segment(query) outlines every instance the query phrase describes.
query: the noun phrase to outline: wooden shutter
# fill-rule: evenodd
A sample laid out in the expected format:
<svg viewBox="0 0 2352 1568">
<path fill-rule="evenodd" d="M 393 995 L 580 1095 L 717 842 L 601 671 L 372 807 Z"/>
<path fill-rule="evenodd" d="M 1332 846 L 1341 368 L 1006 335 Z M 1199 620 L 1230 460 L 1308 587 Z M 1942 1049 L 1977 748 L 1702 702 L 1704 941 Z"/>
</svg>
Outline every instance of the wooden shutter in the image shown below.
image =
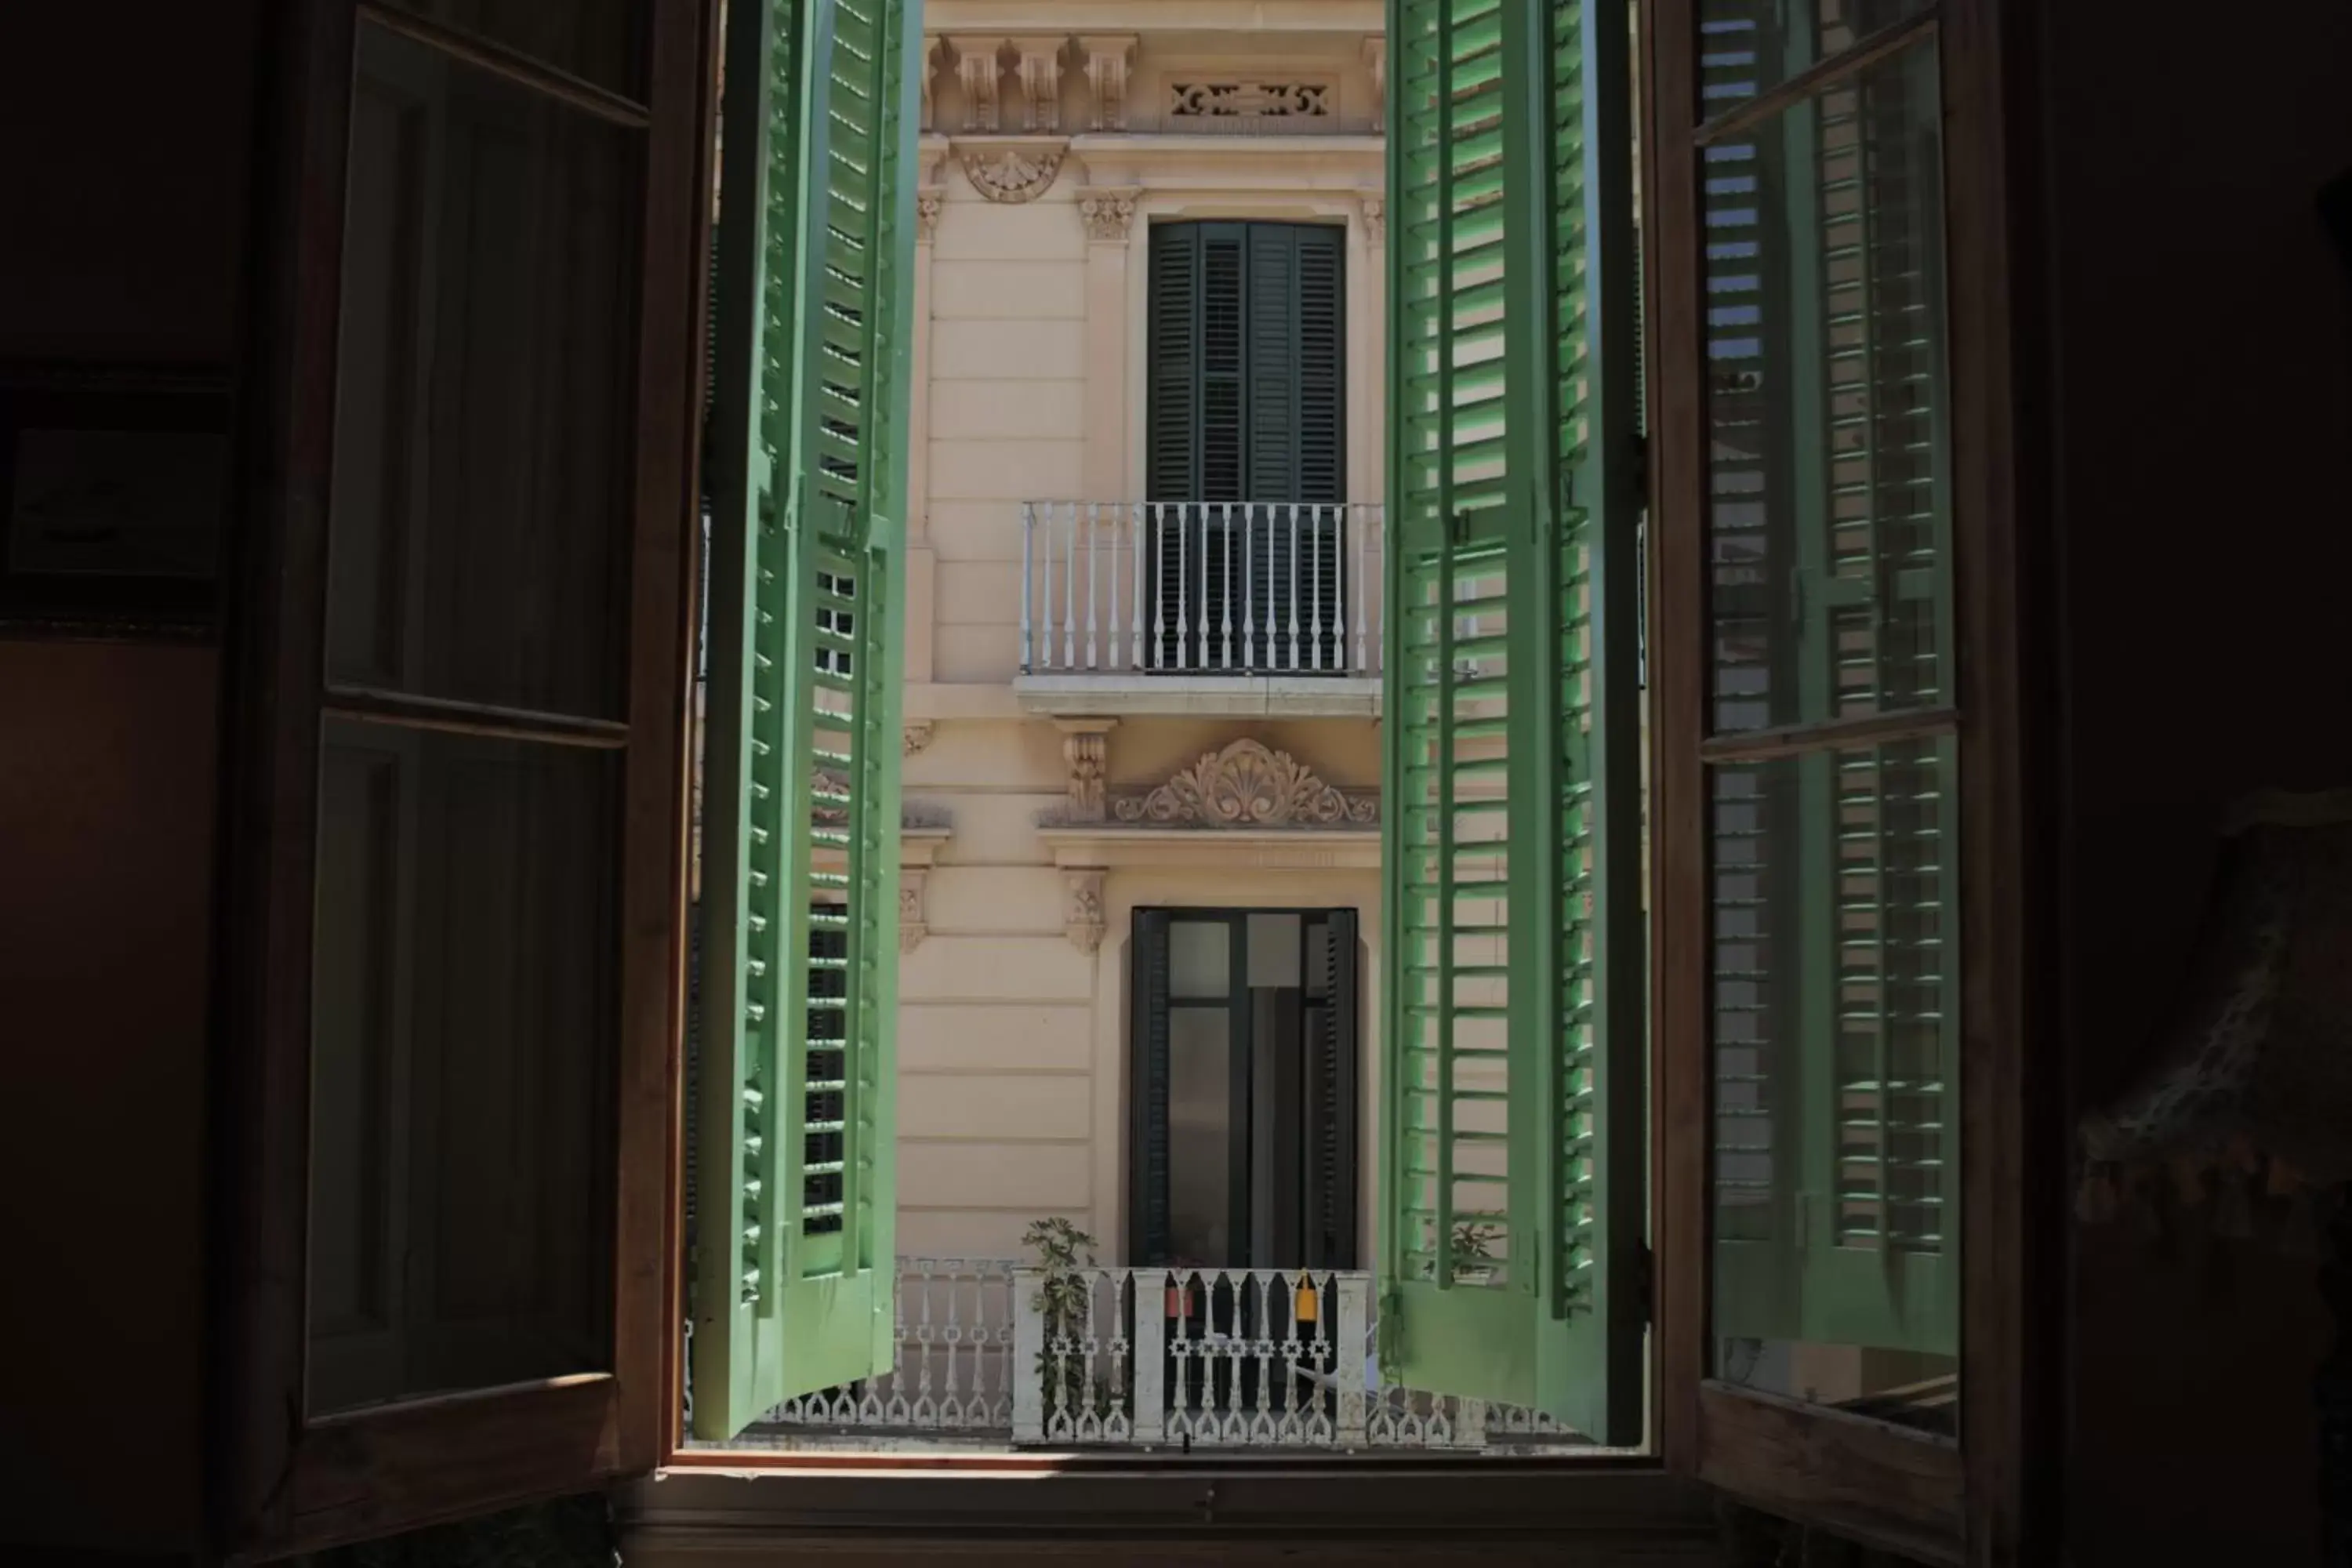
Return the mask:
<svg viewBox="0 0 2352 1568">
<path fill-rule="evenodd" d="M 1398 566 L 1391 577 L 1387 714 L 1389 1019 L 1382 1162 L 1381 1361 L 1394 1382 L 1538 1407 L 1601 1441 L 1633 1441 L 1641 1429 L 1638 1290 L 1643 1137 L 1635 541 L 1626 16 L 1617 5 L 1539 6 L 1526 0 L 1391 0 L 1391 486 Z"/>
<path fill-rule="evenodd" d="M 713 462 L 722 469 L 713 538 L 705 878 L 700 1228 L 693 1302 L 696 1436 L 730 1437 L 782 1399 L 873 1375 L 890 1365 L 894 1265 L 894 1045 L 904 496 L 911 272 L 900 251 L 912 225 L 912 148 L 921 39 L 899 0 L 822 0 L 799 11 L 735 7 L 729 47 L 728 186 L 748 216 L 722 228 L 722 359 Z"/>
</svg>

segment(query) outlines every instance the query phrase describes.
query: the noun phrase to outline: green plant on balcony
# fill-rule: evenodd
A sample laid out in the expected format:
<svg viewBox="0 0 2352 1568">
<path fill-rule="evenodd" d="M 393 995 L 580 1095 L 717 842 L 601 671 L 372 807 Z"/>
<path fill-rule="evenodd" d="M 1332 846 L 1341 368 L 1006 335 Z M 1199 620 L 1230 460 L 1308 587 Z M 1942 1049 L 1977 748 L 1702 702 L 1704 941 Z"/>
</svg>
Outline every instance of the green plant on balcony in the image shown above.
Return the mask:
<svg viewBox="0 0 2352 1568">
<path fill-rule="evenodd" d="M 1087 1271 L 1095 1266 L 1095 1237 L 1063 1215 L 1032 1221 L 1024 1235 L 1024 1245 L 1032 1249 L 1043 1276 L 1030 1303 L 1044 1321 L 1044 1345 L 1036 1357 L 1046 1413 L 1064 1413 L 1075 1420 L 1082 1411 L 1091 1410 L 1097 1419 L 1107 1418 L 1118 1402 L 1118 1393 L 1106 1378 L 1091 1373 L 1086 1351 L 1076 1348 L 1085 1328 L 1093 1282 Z"/>
</svg>

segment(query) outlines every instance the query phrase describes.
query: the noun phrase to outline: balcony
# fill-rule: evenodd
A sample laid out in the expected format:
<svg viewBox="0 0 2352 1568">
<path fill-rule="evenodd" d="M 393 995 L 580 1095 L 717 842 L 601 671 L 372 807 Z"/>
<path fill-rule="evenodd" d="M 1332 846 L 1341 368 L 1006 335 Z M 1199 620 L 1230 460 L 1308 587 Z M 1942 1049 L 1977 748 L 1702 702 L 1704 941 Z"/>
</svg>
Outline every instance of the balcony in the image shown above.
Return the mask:
<svg viewBox="0 0 2352 1568">
<path fill-rule="evenodd" d="M 1380 711 L 1384 508 L 1370 502 L 1041 501 L 1024 503 L 1019 699 L 1032 711 L 1066 714 L 1169 714 L 1373 717 Z"/>
<path fill-rule="evenodd" d="M 895 1367 L 882 1377 L 785 1402 L 734 1446 L 876 1450 L 951 1447 L 1072 1450 L 1408 1450 L 1509 1455 L 1584 1446 L 1583 1438 L 1521 1408 L 1381 1385 L 1370 1354 L 1374 1324 L 1372 1279 L 1362 1271 L 1080 1267 L 1047 1293 L 1044 1270 L 1003 1261 L 901 1258 L 898 1264 Z"/>
</svg>

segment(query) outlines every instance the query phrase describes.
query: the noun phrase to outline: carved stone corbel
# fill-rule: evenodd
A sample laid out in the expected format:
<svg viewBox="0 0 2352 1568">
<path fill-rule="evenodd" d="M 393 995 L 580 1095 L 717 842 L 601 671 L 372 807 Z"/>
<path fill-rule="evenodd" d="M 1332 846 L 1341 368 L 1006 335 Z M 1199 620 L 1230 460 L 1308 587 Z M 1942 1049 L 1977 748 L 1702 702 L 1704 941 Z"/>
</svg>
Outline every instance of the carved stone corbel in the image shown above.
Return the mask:
<svg viewBox="0 0 2352 1568">
<path fill-rule="evenodd" d="M 1060 130 L 1060 62 L 1067 41 L 1063 36 L 1016 37 L 1009 41 L 1017 58 L 1016 79 L 1022 95 L 1024 128 L 1032 133 L 1058 133 Z"/>
<path fill-rule="evenodd" d="M 1077 41 L 1091 96 L 1091 128 L 1097 132 L 1123 132 L 1128 129 L 1126 106 L 1128 79 L 1139 43 L 1136 36 L 1081 36 Z"/>
<path fill-rule="evenodd" d="M 1091 957 L 1097 952 L 1108 927 L 1103 889 L 1107 874 L 1102 868 L 1076 868 L 1064 870 L 1066 935 L 1081 952 Z"/>
<path fill-rule="evenodd" d="M 1108 733 L 1119 721 L 1107 718 L 1084 718 L 1055 721 L 1064 738 L 1064 753 L 1067 770 L 1066 816 L 1070 823 L 1099 823 L 1107 820 L 1106 780 L 1108 755 Z"/>
<path fill-rule="evenodd" d="M 919 753 L 929 746 L 933 739 L 935 727 L 932 720 L 908 721 L 903 726 L 902 742 L 903 754 L 908 756 Z"/>
<path fill-rule="evenodd" d="M 1007 40 L 1001 37 L 951 36 L 946 40 L 955 60 L 965 100 L 962 130 L 969 132 L 995 132 L 999 128 L 998 82 L 1001 70 L 1001 58 Z"/>
<path fill-rule="evenodd" d="M 944 40 L 940 35 L 925 36 L 921 66 L 921 99 L 919 129 L 928 134 L 935 128 L 936 117 L 935 74 L 944 55 Z"/>
<path fill-rule="evenodd" d="M 1126 244 L 1129 240 L 1139 187 L 1123 186 L 1119 187 L 1089 187 L 1080 195 L 1080 211 L 1091 242 L 1108 244 Z"/>
<path fill-rule="evenodd" d="M 1360 197 L 1360 206 L 1368 243 L 1375 248 L 1384 244 L 1385 226 L 1385 199 L 1383 195 L 1367 195 Z"/>
<path fill-rule="evenodd" d="M 919 186 L 917 201 L 918 236 L 919 243 L 928 243 L 934 240 L 938 220 L 943 205 L 944 188 L 937 185 Z"/>
<path fill-rule="evenodd" d="M 912 953 L 929 932 L 925 900 L 928 867 L 909 867 L 901 868 L 899 895 L 899 943 L 902 953 Z"/>
<path fill-rule="evenodd" d="M 1384 133 L 1385 100 L 1385 68 L 1386 44 L 1384 37 L 1368 37 L 1361 41 L 1360 55 L 1370 75 L 1374 91 L 1372 126 L 1375 133 Z"/>
</svg>

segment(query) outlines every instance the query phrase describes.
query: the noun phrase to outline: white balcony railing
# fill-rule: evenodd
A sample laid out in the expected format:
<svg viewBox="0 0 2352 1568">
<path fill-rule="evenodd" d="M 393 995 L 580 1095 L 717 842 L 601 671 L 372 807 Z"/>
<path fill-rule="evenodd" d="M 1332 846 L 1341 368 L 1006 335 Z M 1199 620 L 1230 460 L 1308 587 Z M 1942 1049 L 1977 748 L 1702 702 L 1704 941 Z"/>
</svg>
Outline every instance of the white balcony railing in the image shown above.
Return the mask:
<svg viewBox="0 0 2352 1568">
<path fill-rule="evenodd" d="M 900 1448 L 940 1443 L 1068 1448 L 1504 1450 L 1574 1446 L 1582 1441 L 1546 1417 L 1520 1408 L 1381 1384 L 1370 1353 L 1375 1325 L 1370 1276 L 1361 1272 L 1087 1268 L 1078 1271 L 1077 1310 L 1055 1321 L 1041 1301 L 1042 1271 L 1008 1263 L 908 1258 L 899 1259 L 896 1366 L 880 1378 L 785 1402 L 752 1431 L 752 1443 Z"/>
<path fill-rule="evenodd" d="M 1035 501 L 1023 504 L 1022 670 L 1024 675 L 1138 675 L 1370 678 L 1381 670 L 1384 509 L 1370 503 L 1151 501 Z"/>
</svg>

